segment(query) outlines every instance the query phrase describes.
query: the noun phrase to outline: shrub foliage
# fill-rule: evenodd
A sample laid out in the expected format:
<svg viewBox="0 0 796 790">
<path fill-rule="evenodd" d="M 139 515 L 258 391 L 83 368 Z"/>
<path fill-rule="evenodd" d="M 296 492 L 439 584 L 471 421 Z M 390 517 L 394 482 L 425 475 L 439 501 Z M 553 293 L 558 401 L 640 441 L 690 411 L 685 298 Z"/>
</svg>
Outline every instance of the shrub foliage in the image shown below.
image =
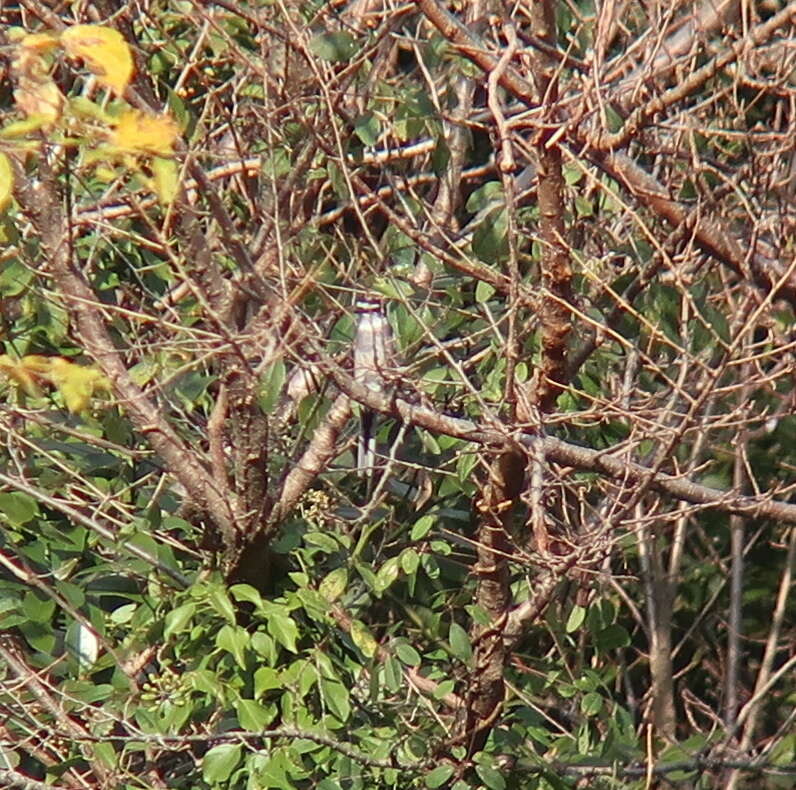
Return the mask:
<svg viewBox="0 0 796 790">
<path fill-rule="evenodd" d="M 59 4 L 25 0 L 3 10 L 5 70 L 0 137 L 0 352 L 0 785 L 24 788 L 347 788 L 789 787 L 796 772 L 793 580 L 796 551 L 794 365 L 796 161 L 794 3 L 528 2 L 197 2 Z"/>
</svg>

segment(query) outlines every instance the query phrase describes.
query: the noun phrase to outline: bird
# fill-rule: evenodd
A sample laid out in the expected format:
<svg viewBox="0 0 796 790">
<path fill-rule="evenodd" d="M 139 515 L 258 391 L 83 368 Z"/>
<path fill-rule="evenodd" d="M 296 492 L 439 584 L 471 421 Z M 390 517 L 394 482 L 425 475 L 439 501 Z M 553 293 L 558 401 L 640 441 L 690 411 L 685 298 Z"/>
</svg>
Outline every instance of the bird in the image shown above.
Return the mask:
<svg viewBox="0 0 796 790">
<path fill-rule="evenodd" d="M 392 331 L 384 309 L 383 301 L 379 297 L 367 296 L 356 301 L 356 324 L 353 354 L 354 379 L 374 392 L 384 393 L 386 386 L 385 371 L 390 367 L 393 354 L 393 340 Z M 363 406 L 358 440 L 357 467 L 368 479 L 372 479 L 375 463 L 375 414 Z"/>
</svg>

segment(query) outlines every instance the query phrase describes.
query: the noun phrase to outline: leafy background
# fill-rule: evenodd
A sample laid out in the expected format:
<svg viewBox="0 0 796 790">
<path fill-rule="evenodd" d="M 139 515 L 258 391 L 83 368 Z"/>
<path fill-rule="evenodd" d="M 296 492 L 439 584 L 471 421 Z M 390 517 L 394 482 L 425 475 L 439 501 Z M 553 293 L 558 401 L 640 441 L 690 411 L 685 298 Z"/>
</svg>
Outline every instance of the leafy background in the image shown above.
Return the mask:
<svg viewBox="0 0 796 790">
<path fill-rule="evenodd" d="M 794 302 L 793 5 L 589 3 L 452 4 L 164 2 L 120 9 L 102 1 L 69 14 L 59 5 L 27 0 L 6 10 L 1 147 L 3 444 L 0 477 L 0 783 L 22 788 L 334 788 L 790 787 L 796 770 L 794 689 L 793 322 Z M 395 337 L 396 359 L 384 372 L 385 395 L 364 391 L 351 374 L 356 301 L 379 294 Z M 364 406 L 376 410 L 380 461 L 372 481 L 356 469 L 356 433 Z"/>
</svg>

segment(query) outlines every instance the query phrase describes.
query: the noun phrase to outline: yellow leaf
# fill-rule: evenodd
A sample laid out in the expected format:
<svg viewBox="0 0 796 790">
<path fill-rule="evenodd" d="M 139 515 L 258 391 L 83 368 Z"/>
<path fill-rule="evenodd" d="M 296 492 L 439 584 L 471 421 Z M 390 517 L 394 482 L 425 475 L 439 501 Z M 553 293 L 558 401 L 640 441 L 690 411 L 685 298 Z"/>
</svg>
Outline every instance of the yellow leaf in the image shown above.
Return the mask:
<svg viewBox="0 0 796 790">
<path fill-rule="evenodd" d="M 88 407 L 93 396 L 100 391 L 107 391 L 111 388 L 109 382 L 100 371 L 92 367 L 81 366 L 61 358 L 53 358 L 50 362 L 50 380 L 60 393 L 69 412 L 74 413 L 85 411 Z"/>
<path fill-rule="evenodd" d="M 350 637 L 354 643 L 366 657 L 370 658 L 374 656 L 378 649 L 378 644 L 365 625 L 360 620 L 353 620 L 351 623 Z"/>
<path fill-rule="evenodd" d="M 5 139 L 15 139 L 29 136 L 33 132 L 48 127 L 53 122 L 43 115 L 33 115 L 22 120 L 13 121 L 0 129 L 0 138 Z M 22 147 L 29 146 L 32 141 L 28 141 L 17 146 L 17 151 Z"/>
<path fill-rule="evenodd" d="M 58 44 L 58 39 L 49 33 L 37 33 L 23 36 L 17 45 L 31 52 L 43 52 L 53 50 Z"/>
<path fill-rule="evenodd" d="M 107 26 L 85 25 L 76 25 L 68 28 L 61 34 L 61 42 L 68 54 L 73 57 L 81 58 L 89 69 L 103 85 L 107 86 L 119 96 L 123 94 L 133 74 L 133 58 L 129 47 L 121 34 L 116 30 Z"/>
<path fill-rule="evenodd" d="M 52 361 L 52 358 L 41 355 L 26 355 L 19 360 L 19 364 L 28 371 L 39 377 L 45 377 L 49 375 Z"/>
<path fill-rule="evenodd" d="M 94 171 L 96 177 L 103 183 L 110 183 L 118 178 L 118 173 L 113 168 L 102 165 L 99 165 Z"/>
<path fill-rule="evenodd" d="M 136 110 L 130 110 L 123 113 L 119 118 L 111 135 L 111 144 L 120 150 L 133 153 L 152 154 L 158 156 L 168 156 L 173 153 L 173 146 L 178 134 L 178 127 L 174 120 L 166 115 L 154 116 L 146 114 Z"/>
<path fill-rule="evenodd" d="M 13 172 L 10 161 L 5 154 L 0 153 L 0 212 L 4 211 L 10 205 L 13 191 Z"/>
<path fill-rule="evenodd" d="M 15 359 L 5 354 L 0 356 L 0 371 L 24 391 L 28 396 L 35 397 L 40 395 L 41 391 L 37 381 L 43 378 L 41 361 L 48 359 L 46 357 L 30 356 L 19 359 Z M 31 367 L 28 367 L 28 362 L 32 362 Z"/>
<path fill-rule="evenodd" d="M 87 409 L 93 396 L 102 391 L 110 391 L 110 383 L 100 371 L 93 367 L 81 366 L 59 357 L 47 357 L 39 355 L 28 355 L 16 360 L 7 355 L 0 355 L 0 372 L 31 396 L 41 395 L 40 384 L 48 383 L 56 387 L 61 394 L 68 410 L 73 413 Z"/>
<path fill-rule="evenodd" d="M 179 189 L 179 171 L 177 162 L 172 159 L 168 159 L 160 157 L 154 157 L 151 164 L 154 177 L 155 192 L 161 204 L 165 206 L 171 204 L 176 197 Z"/>
</svg>

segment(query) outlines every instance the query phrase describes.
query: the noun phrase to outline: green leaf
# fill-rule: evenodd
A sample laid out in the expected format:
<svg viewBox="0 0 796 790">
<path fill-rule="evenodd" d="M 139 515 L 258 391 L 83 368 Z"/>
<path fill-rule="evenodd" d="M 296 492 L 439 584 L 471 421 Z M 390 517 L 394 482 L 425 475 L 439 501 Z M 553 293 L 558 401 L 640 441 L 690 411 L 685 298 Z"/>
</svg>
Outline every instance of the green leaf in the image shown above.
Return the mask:
<svg viewBox="0 0 796 790">
<path fill-rule="evenodd" d="M 0 128 L 0 138 L 7 139 L 11 139 L 26 136 L 43 128 L 50 125 L 51 121 L 47 115 L 39 114 L 33 114 L 22 120 L 13 121 Z"/>
<path fill-rule="evenodd" d="M 437 767 L 427 774 L 424 780 L 427 787 L 432 789 L 441 787 L 454 774 L 454 767 L 448 764 L 444 764 Z"/>
<path fill-rule="evenodd" d="M 493 180 L 487 182 L 481 187 L 477 189 L 468 197 L 465 208 L 468 212 L 477 213 L 492 203 L 503 204 L 503 188 L 500 181 Z"/>
<path fill-rule="evenodd" d="M 70 605 L 76 609 L 80 609 L 85 605 L 86 597 L 84 590 L 79 586 L 68 581 L 58 581 L 55 586 L 58 593 L 66 599 Z"/>
<path fill-rule="evenodd" d="M 374 113 L 366 113 L 355 120 L 354 127 L 354 131 L 362 142 L 367 146 L 375 146 L 378 142 L 381 130 L 379 122 Z"/>
<path fill-rule="evenodd" d="M 0 291 L 5 296 L 17 296 L 24 293 L 29 287 L 34 276 L 32 270 L 28 267 L 24 266 L 20 260 L 11 260 L 3 263 L 0 273 Z"/>
<path fill-rule="evenodd" d="M 258 772 L 259 783 L 255 787 L 270 788 L 277 790 L 295 790 L 295 786 L 288 780 L 288 774 L 293 766 L 289 758 L 290 750 L 283 748 L 277 748 L 270 751 L 265 764 Z"/>
<path fill-rule="evenodd" d="M 389 657 L 384 664 L 384 676 L 386 685 L 389 691 L 393 693 L 399 691 L 402 685 L 403 674 L 401 666 L 398 660 L 393 657 Z"/>
<path fill-rule="evenodd" d="M 376 653 L 378 648 L 378 644 L 365 624 L 358 620 L 353 620 L 351 624 L 351 629 L 350 634 L 353 642 L 367 658 L 372 658 Z"/>
<path fill-rule="evenodd" d="M 731 333 L 727 316 L 720 310 L 715 309 L 710 305 L 706 305 L 703 311 L 705 316 L 714 332 L 726 343 L 730 343 Z"/>
<path fill-rule="evenodd" d="M 223 694 L 223 689 L 215 674 L 208 670 L 194 670 L 189 676 L 191 687 L 197 691 L 217 699 L 222 698 Z"/>
<path fill-rule="evenodd" d="M 41 653 L 52 656 L 56 646 L 56 636 L 50 624 L 36 623 L 26 619 L 21 619 L 17 621 L 4 619 L 2 627 L 6 628 L 17 625 L 30 646 Z M 74 645 L 76 633 L 76 624 L 72 623 L 68 634 L 70 638 L 66 643 L 72 656 L 78 655 Z M 78 656 L 78 664 L 81 661 Z"/>
<path fill-rule="evenodd" d="M 589 692 L 582 697 L 580 707 L 585 716 L 595 716 L 600 712 L 603 706 L 603 699 L 601 695 L 596 692 Z"/>
<path fill-rule="evenodd" d="M 22 609 L 26 616 L 32 621 L 38 623 L 49 623 L 55 610 L 56 606 L 55 601 L 40 590 L 31 590 L 24 596 L 22 604 Z"/>
<path fill-rule="evenodd" d="M 505 780 L 500 772 L 490 766 L 482 765 L 476 765 L 475 770 L 481 780 L 489 790 L 505 790 L 506 786 Z"/>
<path fill-rule="evenodd" d="M 331 603 L 337 600 L 346 590 L 348 583 L 348 570 L 344 567 L 340 567 L 330 572 L 321 582 L 319 586 L 319 593 L 325 600 Z"/>
<path fill-rule="evenodd" d="M 631 641 L 629 634 L 625 628 L 619 625 L 611 625 L 599 632 L 595 639 L 595 644 L 598 650 L 603 651 L 607 651 L 629 646 Z"/>
<path fill-rule="evenodd" d="M 256 631 L 251 638 L 251 647 L 258 655 L 263 657 L 269 664 L 275 664 L 277 659 L 277 649 L 272 637 L 261 631 Z"/>
<path fill-rule="evenodd" d="M 577 195 L 575 199 L 575 205 L 578 217 L 588 217 L 593 215 L 594 211 L 594 204 L 582 195 Z"/>
<path fill-rule="evenodd" d="M 421 656 L 415 648 L 405 642 L 398 642 L 395 646 L 395 652 L 398 658 L 405 664 L 409 666 L 416 667 L 420 665 L 421 661 Z"/>
<path fill-rule="evenodd" d="M 106 125 L 111 125 L 116 122 L 114 116 L 106 111 L 98 104 L 83 96 L 77 96 L 68 99 L 68 110 L 73 115 L 85 119 L 94 120 Z"/>
<path fill-rule="evenodd" d="M 432 154 L 432 167 L 435 174 L 441 178 L 447 175 L 451 157 L 451 152 L 449 147 L 446 143 L 444 139 L 440 138 Z"/>
<path fill-rule="evenodd" d="M 114 609 L 110 614 L 109 618 L 111 622 L 117 625 L 124 625 L 129 623 L 133 618 L 138 608 L 138 604 L 125 604 Z"/>
<path fill-rule="evenodd" d="M 117 765 L 117 761 L 118 757 L 113 742 L 102 742 L 92 744 L 92 755 L 93 759 L 107 768 L 113 770 Z"/>
<path fill-rule="evenodd" d="M 318 622 L 327 622 L 329 615 L 329 609 L 328 602 L 316 591 L 305 587 L 298 590 L 296 596 L 301 603 L 304 610 L 310 617 Z"/>
<path fill-rule="evenodd" d="M 410 535 L 410 540 L 415 541 L 423 540 L 433 527 L 436 521 L 436 517 L 430 515 L 426 515 L 417 520 L 413 526 Z"/>
<path fill-rule="evenodd" d="M 237 584 L 229 587 L 229 592 L 232 598 L 239 602 L 247 602 L 252 604 L 256 607 L 261 607 L 263 603 L 262 597 L 257 589 L 248 584 Z"/>
<path fill-rule="evenodd" d="M 474 253 L 485 263 L 495 263 L 505 258 L 508 252 L 508 221 L 506 209 L 497 209 L 488 214 L 476 228 L 474 232 L 471 246 Z"/>
<path fill-rule="evenodd" d="M 75 680 L 66 682 L 62 687 L 63 694 L 76 699 L 85 704 L 90 705 L 107 700 L 114 694 L 114 688 L 109 684 L 103 684 L 88 680 Z"/>
<path fill-rule="evenodd" d="M 295 622 L 290 616 L 276 613 L 269 616 L 267 625 L 269 633 L 288 650 L 293 653 L 297 653 L 296 642 L 298 635 L 298 629 Z"/>
<path fill-rule="evenodd" d="M 288 574 L 289 578 L 297 588 L 306 588 L 310 581 L 309 577 L 306 573 L 299 571 L 293 571 Z"/>
<path fill-rule="evenodd" d="M 289 688 L 294 692 L 297 685 L 300 699 L 305 695 L 318 679 L 319 675 L 319 670 L 314 664 L 305 659 L 299 659 L 282 669 L 280 673 L 281 685 L 285 688 Z M 329 666 L 326 668 L 331 670 L 325 675 L 335 680 L 336 676 Z"/>
<path fill-rule="evenodd" d="M 258 390 L 258 403 L 260 408 L 264 414 L 269 415 L 276 409 L 283 391 L 286 377 L 286 369 L 283 358 L 280 358 L 265 369 L 260 378 Z"/>
<path fill-rule="evenodd" d="M 619 131 L 622 127 L 624 122 L 623 119 L 612 105 L 606 104 L 604 108 L 606 113 L 607 121 L 607 125 L 610 132 L 614 133 Z"/>
<path fill-rule="evenodd" d="M 464 607 L 469 616 L 473 619 L 474 622 L 482 626 L 487 626 L 492 622 L 489 614 L 486 610 L 479 606 L 474 604 L 469 604 Z"/>
<path fill-rule="evenodd" d="M 571 186 L 575 184 L 583 178 L 584 174 L 583 168 L 578 166 L 575 162 L 568 162 L 563 165 L 562 170 L 565 182 L 567 186 Z"/>
<path fill-rule="evenodd" d="M 320 685 L 323 699 L 327 707 L 340 722 L 344 723 L 348 720 L 351 710 L 348 688 L 338 681 L 322 679 Z"/>
<path fill-rule="evenodd" d="M 246 669 L 245 652 L 250 640 L 249 635 L 244 629 L 236 626 L 224 625 L 217 634 L 215 642 L 218 647 L 232 654 L 241 669 Z"/>
<path fill-rule="evenodd" d="M 440 441 L 428 431 L 422 430 L 418 430 L 417 432 L 420 436 L 424 449 L 433 455 L 441 455 L 442 451 Z"/>
<path fill-rule="evenodd" d="M 219 584 L 211 584 L 209 591 L 208 600 L 214 610 L 231 624 L 236 623 L 235 611 L 226 590 Z"/>
<path fill-rule="evenodd" d="M 456 460 L 456 474 L 458 479 L 462 484 L 472 479 L 472 472 L 478 461 L 478 454 L 475 452 L 470 452 L 460 451 Z"/>
<path fill-rule="evenodd" d="M 280 672 L 273 668 L 264 666 L 257 669 L 254 674 L 254 694 L 256 699 L 262 696 L 263 693 L 275 689 L 281 689 L 283 685 Z"/>
<path fill-rule="evenodd" d="M 357 50 L 355 39 L 351 34 L 343 31 L 335 31 L 321 33 L 313 37 L 309 45 L 310 51 L 321 59 L 334 62 L 341 62 L 350 60 Z"/>
<path fill-rule="evenodd" d="M 403 551 L 400 556 L 400 564 L 402 569 L 407 576 L 415 574 L 420 564 L 420 556 L 414 549 L 410 548 Z"/>
<path fill-rule="evenodd" d="M 374 587 L 374 591 L 378 593 L 382 592 L 389 588 L 396 580 L 400 574 L 400 565 L 397 557 L 391 557 L 382 565 L 377 574 Z"/>
<path fill-rule="evenodd" d="M 167 614 L 165 618 L 164 635 L 164 640 L 168 640 L 173 634 L 181 632 L 192 619 L 196 610 L 196 606 L 194 602 L 189 602 L 178 607 Z"/>
<path fill-rule="evenodd" d="M 244 729 L 256 732 L 264 730 L 274 719 L 277 713 L 277 709 L 274 705 L 264 706 L 255 700 L 242 698 L 236 702 L 236 710 L 239 723 Z"/>
<path fill-rule="evenodd" d="M 317 546 L 329 554 L 335 553 L 340 550 L 340 544 L 335 538 L 322 532 L 309 532 L 304 535 L 304 540 L 307 544 Z"/>
<path fill-rule="evenodd" d="M 173 734 L 180 732 L 192 714 L 192 710 L 190 706 L 186 704 L 180 704 L 170 701 L 163 706 L 161 713 L 162 715 L 162 728 L 166 733 Z"/>
<path fill-rule="evenodd" d="M 783 766 L 793 762 L 796 757 L 796 733 L 790 733 L 774 746 L 770 753 L 769 758 L 772 764 L 778 766 Z"/>
<path fill-rule="evenodd" d="M 211 783 L 218 783 L 227 781 L 241 761 L 241 746 L 237 744 L 222 744 L 210 749 L 204 756 L 202 760 L 202 772 L 204 780 Z"/>
<path fill-rule="evenodd" d="M 433 698 L 440 700 L 449 694 L 453 692 L 455 688 L 455 684 L 453 680 L 446 680 L 439 683 L 433 694 Z"/>
<path fill-rule="evenodd" d="M 38 504 L 35 499 L 23 492 L 14 491 L 0 493 L 0 510 L 6 517 L 12 526 L 21 526 L 27 523 L 39 514 Z"/>
<path fill-rule="evenodd" d="M 451 651 L 456 658 L 466 663 L 472 658 L 472 649 L 468 634 L 460 625 L 454 622 L 449 626 L 449 640 Z"/>
<path fill-rule="evenodd" d="M 184 133 L 193 119 L 187 107 L 184 99 L 176 92 L 170 88 L 168 90 L 167 105 L 172 115 L 177 122 L 180 128 Z"/>
<path fill-rule="evenodd" d="M 476 287 L 475 294 L 476 302 L 480 304 L 488 302 L 496 293 L 496 289 L 490 284 L 483 281 L 479 281 Z"/>
<path fill-rule="evenodd" d="M 578 630 L 582 625 L 585 619 L 587 611 L 584 607 L 578 605 L 574 605 L 569 615 L 565 628 L 567 633 L 572 633 Z"/>
</svg>

